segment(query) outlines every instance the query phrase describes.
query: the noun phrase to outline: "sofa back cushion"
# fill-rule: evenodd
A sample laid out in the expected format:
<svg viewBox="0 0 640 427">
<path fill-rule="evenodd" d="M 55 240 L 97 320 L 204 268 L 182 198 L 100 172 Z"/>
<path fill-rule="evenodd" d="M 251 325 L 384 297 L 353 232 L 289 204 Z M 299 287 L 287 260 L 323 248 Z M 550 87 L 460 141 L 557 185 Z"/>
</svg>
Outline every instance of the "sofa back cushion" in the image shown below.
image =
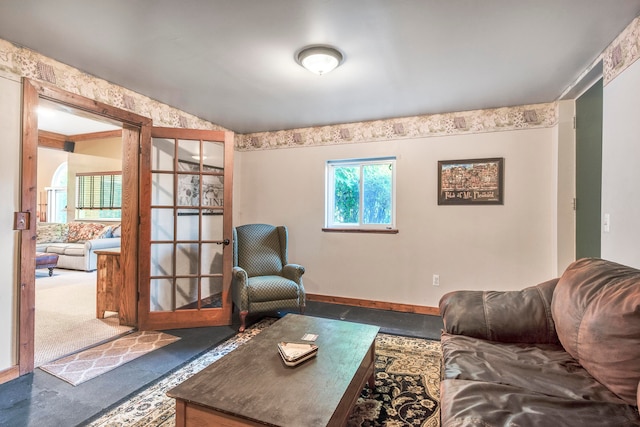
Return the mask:
<svg viewBox="0 0 640 427">
<path fill-rule="evenodd" d="M 98 239 L 108 237 L 111 235 L 111 227 L 100 223 L 71 222 L 69 224 L 69 230 L 68 243 L 83 243 L 89 240 Z"/>
<path fill-rule="evenodd" d="M 579 260 L 570 265 L 560 279 L 555 289 L 552 301 L 552 312 L 559 339 L 566 351 L 574 358 L 596 379 L 625 401 L 631 405 L 637 405 L 637 390 L 640 377 L 640 270 L 599 259 L 590 258 Z"/>
<path fill-rule="evenodd" d="M 543 283 L 517 291 L 454 291 L 446 294 L 441 298 L 439 306 L 446 332 L 453 334 L 461 335 L 488 340 L 509 343 L 528 343 L 559 344 L 551 314 L 551 303 L 553 292 L 558 279 L 553 279 Z"/>
</svg>

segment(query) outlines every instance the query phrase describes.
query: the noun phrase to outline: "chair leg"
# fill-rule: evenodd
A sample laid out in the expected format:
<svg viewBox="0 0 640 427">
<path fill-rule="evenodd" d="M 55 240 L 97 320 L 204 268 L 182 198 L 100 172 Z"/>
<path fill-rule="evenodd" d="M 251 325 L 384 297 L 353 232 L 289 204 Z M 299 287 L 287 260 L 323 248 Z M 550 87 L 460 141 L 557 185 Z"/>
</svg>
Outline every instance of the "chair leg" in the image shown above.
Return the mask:
<svg viewBox="0 0 640 427">
<path fill-rule="evenodd" d="M 239 330 L 239 332 L 244 332 L 246 327 L 246 319 L 248 312 L 249 311 L 240 311 L 239 316 L 240 314 L 240 318 L 241 324 Z"/>
<path fill-rule="evenodd" d="M 301 305 L 299 306 L 300 314 L 303 314 L 304 316 L 306 305 L 302 304 L 304 305 Z"/>
</svg>

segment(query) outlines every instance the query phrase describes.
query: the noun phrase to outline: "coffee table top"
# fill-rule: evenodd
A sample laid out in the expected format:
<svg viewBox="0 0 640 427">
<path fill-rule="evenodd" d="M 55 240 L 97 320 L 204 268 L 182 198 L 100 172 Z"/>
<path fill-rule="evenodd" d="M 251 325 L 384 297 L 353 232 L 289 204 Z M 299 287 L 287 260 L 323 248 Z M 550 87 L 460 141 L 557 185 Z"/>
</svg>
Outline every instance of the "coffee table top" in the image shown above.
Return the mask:
<svg viewBox="0 0 640 427">
<path fill-rule="evenodd" d="M 325 426 L 329 421 L 351 381 L 373 343 L 379 330 L 377 326 L 292 314 L 288 314 L 245 344 L 220 359 L 194 376 L 167 392 L 168 396 L 207 407 L 243 418 L 276 425 Z M 284 364 L 278 352 L 277 342 L 299 342 L 306 333 L 319 335 L 315 342 L 319 348 L 317 356 L 295 367 L 289 367 Z"/>
</svg>

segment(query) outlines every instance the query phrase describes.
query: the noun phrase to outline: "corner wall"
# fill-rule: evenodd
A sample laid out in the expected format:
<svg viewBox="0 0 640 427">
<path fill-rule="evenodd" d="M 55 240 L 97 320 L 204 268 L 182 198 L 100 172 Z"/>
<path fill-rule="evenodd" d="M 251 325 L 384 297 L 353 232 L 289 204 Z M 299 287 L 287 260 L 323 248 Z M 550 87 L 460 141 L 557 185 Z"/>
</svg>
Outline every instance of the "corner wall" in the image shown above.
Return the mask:
<svg viewBox="0 0 640 427">
<path fill-rule="evenodd" d="M 610 233 L 602 230 L 601 257 L 607 259 L 635 267 L 640 269 L 640 119 L 640 61 L 636 61 L 603 88 L 603 131 L 602 198 L 602 219 L 606 213 L 610 215 Z"/>
<path fill-rule="evenodd" d="M 261 222 L 288 225 L 290 233 L 289 261 L 305 265 L 304 283 L 308 293 L 434 307 L 444 293 L 459 289 L 520 289 L 556 276 L 556 219 L 557 125 L 547 128 L 340 145 L 236 152 L 234 199 L 234 225 Z M 373 157 L 397 155 L 397 225 L 400 234 L 323 233 L 324 211 L 325 161 L 332 159 Z M 501 206 L 437 206 L 437 160 L 505 157 L 505 204 Z M 432 274 L 440 274 L 440 287 L 432 287 Z"/>
</svg>

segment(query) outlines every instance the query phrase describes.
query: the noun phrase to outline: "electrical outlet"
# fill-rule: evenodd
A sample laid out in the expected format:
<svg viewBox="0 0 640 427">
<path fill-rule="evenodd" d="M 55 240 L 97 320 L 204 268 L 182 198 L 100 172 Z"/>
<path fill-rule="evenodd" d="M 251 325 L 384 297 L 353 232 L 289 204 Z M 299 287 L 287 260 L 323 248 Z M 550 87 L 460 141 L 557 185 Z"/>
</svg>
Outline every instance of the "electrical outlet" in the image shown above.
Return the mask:
<svg viewBox="0 0 640 427">
<path fill-rule="evenodd" d="M 438 274 L 434 274 L 433 276 L 433 280 L 432 285 L 435 286 L 439 286 L 439 276 Z"/>
</svg>

